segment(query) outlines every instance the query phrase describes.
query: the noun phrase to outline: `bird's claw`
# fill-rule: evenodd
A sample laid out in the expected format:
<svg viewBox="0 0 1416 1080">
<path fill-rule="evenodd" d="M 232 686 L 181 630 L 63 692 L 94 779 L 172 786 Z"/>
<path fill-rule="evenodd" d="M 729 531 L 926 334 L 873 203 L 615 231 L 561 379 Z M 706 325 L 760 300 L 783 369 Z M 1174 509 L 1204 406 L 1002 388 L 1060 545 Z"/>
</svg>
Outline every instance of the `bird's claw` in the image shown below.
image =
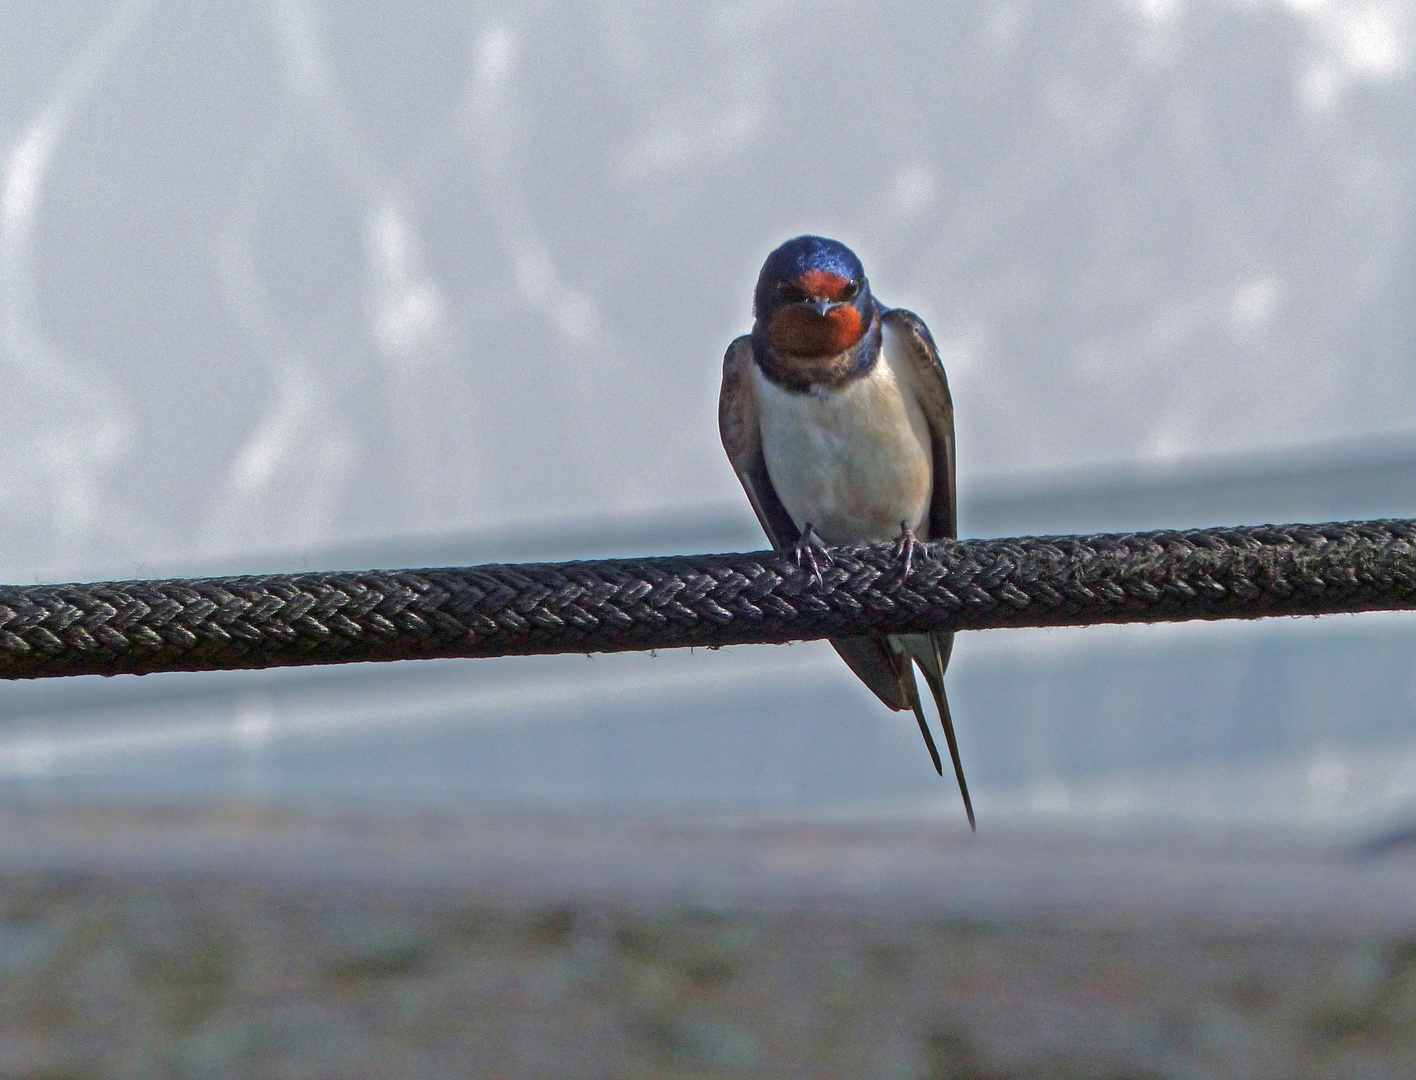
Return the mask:
<svg viewBox="0 0 1416 1080">
<path fill-rule="evenodd" d="M 818 559 L 818 553 L 830 565 L 834 565 L 834 561 L 826 544 L 815 532 L 812 525 L 808 524 L 794 548 L 794 554 L 798 566 L 806 568 L 810 572 L 818 587 L 824 587 L 824 579 Z"/>
<path fill-rule="evenodd" d="M 902 521 L 900 534 L 896 544 L 895 559 L 903 562 L 903 571 L 902 578 L 908 578 L 912 568 L 912 562 L 915 552 L 921 545 L 913 530 L 906 521 Z"/>
</svg>

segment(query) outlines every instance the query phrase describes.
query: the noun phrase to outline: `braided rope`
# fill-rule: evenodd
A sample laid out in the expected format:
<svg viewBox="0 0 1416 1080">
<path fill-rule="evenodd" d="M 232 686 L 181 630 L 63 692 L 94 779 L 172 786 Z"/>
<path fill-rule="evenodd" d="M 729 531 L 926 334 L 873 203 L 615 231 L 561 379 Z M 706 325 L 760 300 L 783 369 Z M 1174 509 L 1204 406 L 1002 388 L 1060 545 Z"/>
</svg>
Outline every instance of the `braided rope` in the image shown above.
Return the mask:
<svg viewBox="0 0 1416 1080">
<path fill-rule="evenodd" d="M 1365 522 L 931 543 L 917 553 L 907 578 L 891 543 L 833 550 L 820 584 L 788 554 L 773 552 L 443 569 L 0 587 L 0 678 L 251 668 L 424 658 L 611 651 L 799 640 L 863 633 L 1238 618 L 1416 608 L 1416 519 Z"/>
</svg>

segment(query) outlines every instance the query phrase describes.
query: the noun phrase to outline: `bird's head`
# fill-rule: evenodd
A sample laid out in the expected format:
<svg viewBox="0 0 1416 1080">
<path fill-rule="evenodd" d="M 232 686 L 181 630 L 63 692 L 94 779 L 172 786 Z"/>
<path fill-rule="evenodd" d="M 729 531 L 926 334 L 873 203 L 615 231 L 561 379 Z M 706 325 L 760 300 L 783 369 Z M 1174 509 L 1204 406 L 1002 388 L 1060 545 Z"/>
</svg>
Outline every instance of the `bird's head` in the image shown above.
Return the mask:
<svg viewBox="0 0 1416 1080">
<path fill-rule="evenodd" d="M 785 242 L 768 256 L 759 275 L 753 303 L 758 332 L 778 355 L 808 362 L 838 356 L 856 345 L 869 330 L 877 312 L 861 262 L 850 249 L 838 241 L 806 234 Z"/>
</svg>

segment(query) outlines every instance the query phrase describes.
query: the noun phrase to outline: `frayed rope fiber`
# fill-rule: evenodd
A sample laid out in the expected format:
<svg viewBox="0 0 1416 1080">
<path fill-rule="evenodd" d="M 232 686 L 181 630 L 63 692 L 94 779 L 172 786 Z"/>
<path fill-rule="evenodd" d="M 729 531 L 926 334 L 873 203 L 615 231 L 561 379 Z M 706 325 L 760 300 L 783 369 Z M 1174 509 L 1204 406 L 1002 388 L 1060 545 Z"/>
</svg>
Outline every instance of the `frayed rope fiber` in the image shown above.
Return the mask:
<svg viewBox="0 0 1416 1080">
<path fill-rule="evenodd" d="M 0 678 L 258 668 L 367 661 L 613 651 L 794 641 L 881 631 L 953 630 L 1265 617 L 1416 608 L 1416 520 L 935 542 L 916 550 L 908 577 L 893 543 L 832 549 L 820 583 L 788 553 L 770 552 L 417 570 L 352 572 L 0 587 Z"/>
</svg>

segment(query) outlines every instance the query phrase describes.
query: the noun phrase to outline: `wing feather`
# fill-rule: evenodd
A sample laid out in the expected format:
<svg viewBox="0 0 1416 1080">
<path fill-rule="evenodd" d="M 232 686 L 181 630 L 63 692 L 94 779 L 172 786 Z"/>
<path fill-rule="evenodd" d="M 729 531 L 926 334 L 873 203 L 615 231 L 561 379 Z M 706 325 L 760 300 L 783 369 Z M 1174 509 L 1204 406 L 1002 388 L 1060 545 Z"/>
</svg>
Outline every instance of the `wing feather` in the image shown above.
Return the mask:
<svg viewBox="0 0 1416 1080">
<path fill-rule="evenodd" d="M 931 498 L 930 538 L 957 538 L 957 506 L 953 406 L 946 375 L 930 332 L 918 316 L 904 309 L 892 309 L 882 314 L 882 323 L 893 330 L 904 347 L 903 354 L 931 434 L 933 465 L 933 490 Z"/>
<path fill-rule="evenodd" d="M 743 336 L 732 341 L 725 355 L 719 406 L 720 435 L 725 451 L 759 521 L 774 548 L 785 549 L 799 541 L 800 533 L 782 503 L 769 476 L 761 444 L 759 414 L 752 369 L 753 363 L 750 337 Z"/>
<path fill-rule="evenodd" d="M 923 320 L 903 308 L 884 312 L 882 321 L 902 343 L 907 368 L 931 433 L 933 472 L 930 518 L 930 538 L 957 538 L 957 499 L 953 408 L 947 378 L 936 346 Z M 975 819 L 943 682 L 952 649 L 953 633 L 934 633 L 919 635 L 900 635 L 890 639 L 919 665 L 935 699 L 970 826 L 975 828 Z M 931 753 L 938 768 L 938 759 L 931 744 Z"/>
</svg>

